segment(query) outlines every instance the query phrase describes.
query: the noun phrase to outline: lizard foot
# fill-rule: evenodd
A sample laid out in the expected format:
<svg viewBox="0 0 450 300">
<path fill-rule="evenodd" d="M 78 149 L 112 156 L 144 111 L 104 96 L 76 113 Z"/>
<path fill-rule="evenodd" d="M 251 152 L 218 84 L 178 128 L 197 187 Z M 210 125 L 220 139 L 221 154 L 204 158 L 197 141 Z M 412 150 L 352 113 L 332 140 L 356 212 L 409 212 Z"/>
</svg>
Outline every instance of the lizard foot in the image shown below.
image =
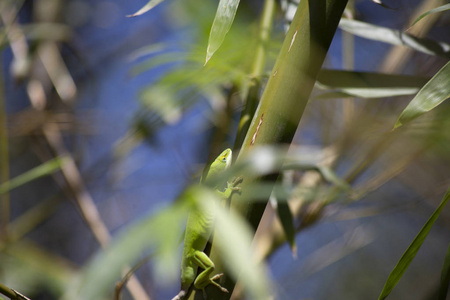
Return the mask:
<svg viewBox="0 0 450 300">
<path fill-rule="evenodd" d="M 235 178 L 230 182 L 232 183 L 228 183 L 227 181 L 227 187 L 233 191 L 238 191 L 238 192 L 242 189 L 236 185 L 238 185 L 238 184 L 242 182 L 243 178 L 240 176 Z"/>
<path fill-rule="evenodd" d="M 183 299 L 186 295 L 186 291 L 182 290 L 173 298 L 171 299 L 174 300 L 179 300 Z"/>
<path fill-rule="evenodd" d="M 212 284 L 216 286 L 218 288 L 223 292 L 225 293 L 229 293 L 229 291 L 225 288 L 220 285 L 220 284 L 215 281 L 216 280 L 221 278 L 221 277 L 225 274 L 222 273 L 218 274 L 210 278 Z"/>
</svg>

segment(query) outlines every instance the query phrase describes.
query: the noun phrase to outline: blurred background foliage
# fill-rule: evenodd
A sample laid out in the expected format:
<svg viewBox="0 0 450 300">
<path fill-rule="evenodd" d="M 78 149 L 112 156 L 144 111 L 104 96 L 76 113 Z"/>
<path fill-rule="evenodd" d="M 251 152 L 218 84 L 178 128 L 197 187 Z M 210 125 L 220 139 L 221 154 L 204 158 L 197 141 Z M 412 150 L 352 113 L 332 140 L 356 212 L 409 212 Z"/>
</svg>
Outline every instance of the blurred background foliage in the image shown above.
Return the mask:
<svg viewBox="0 0 450 300">
<path fill-rule="evenodd" d="M 221 47 L 204 67 L 209 32 L 217 6 L 216 1 L 166 1 L 144 15 L 134 18 L 124 17 L 143 7 L 145 1 L 61 0 L 10 1 L 0 0 L 0 44 L 2 48 L 0 96 L 0 282 L 34 299 L 63 299 L 76 289 L 107 299 L 114 295 L 114 283 L 120 280 L 113 267 L 93 258 L 117 236 L 121 259 L 109 258 L 132 265 L 159 243 L 164 255 L 152 256 L 136 271 L 123 295 L 124 299 L 171 299 L 178 291 L 176 270 L 179 257 L 178 239 L 186 211 L 171 204 L 189 183 L 196 182 L 204 165 L 226 146 L 232 147 L 245 101 L 255 78 L 253 61 L 258 44 L 259 24 L 263 5 L 262 1 L 242 1 L 232 28 Z M 287 242 L 274 204 L 267 207 L 254 243 L 255 257 L 266 261 L 275 299 L 360 299 L 377 297 L 390 271 L 442 199 L 450 183 L 450 106 L 445 101 L 435 109 L 392 132 L 398 117 L 420 88 L 449 61 L 449 12 L 430 14 L 408 29 L 421 14 L 447 2 L 438 0 L 405 0 L 387 4 L 395 9 L 388 9 L 367 0 L 350 1 L 344 14 L 345 18 L 376 26 L 361 29 L 360 23 L 342 23 L 336 34 L 290 151 L 297 167 L 283 172 L 283 191 L 288 199 L 295 235 Z M 450 210 L 445 207 L 419 253 L 392 294 L 392 299 L 435 299 L 439 286 L 439 278 L 450 237 Z M 257 98 L 261 95 L 296 7 L 295 1 L 277 1 L 270 38 L 264 45 L 265 59 L 258 82 Z M 114 282 L 104 281 L 80 286 L 80 278 L 98 278 L 109 272 Z M 402 76 L 380 78 L 371 73 L 352 73 L 347 77 L 333 70 L 352 70 Z M 95 284 L 106 285 L 98 294 L 89 291 Z M 148 251 L 131 254 L 133 247 Z"/>
</svg>

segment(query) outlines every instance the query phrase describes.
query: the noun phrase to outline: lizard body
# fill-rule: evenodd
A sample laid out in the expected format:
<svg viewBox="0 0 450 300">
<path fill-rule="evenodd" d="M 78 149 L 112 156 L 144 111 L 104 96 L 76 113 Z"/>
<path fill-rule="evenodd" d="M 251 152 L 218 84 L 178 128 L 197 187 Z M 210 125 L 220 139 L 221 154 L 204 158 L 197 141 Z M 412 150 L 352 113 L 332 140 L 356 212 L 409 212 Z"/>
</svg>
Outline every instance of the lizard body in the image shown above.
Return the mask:
<svg viewBox="0 0 450 300">
<path fill-rule="evenodd" d="M 223 274 L 218 274 L 214 276 L 210 277 L 215 268 L 214 264 L 208 256 L 203 252 L 214 229 L 214 212 L 202 210 L 194 210 L 189 214 L 186 227 L 181 266 L 181 291 L 171 300 L 180 300 L 185 297 L 192 283 L 196 289 L 201 289 L 204 293 L 204 288 L 210 284 L 213 284 L 224 292 L 229 292 L 215 281 L 220 278 Z M 208 183 L 208 179 L 213 177 L 219 174 L 225 170 L 231 165 L 232 155 L 231 149 L 226 149 L 219 155 L 211 165 L 209 170 L 205 171 L 200 181 L 201 184 Z M 233 191 L 240 190 L 235 185 L 237 181 L 235 181 L 231 184 L 227 184 L 225 191 L 223 191 L 223 186 L 217 185 L 213 187 L 224 199 L 228 199 Z M 204 269 L 197 276 L 198 268 Z"/>
</svg>

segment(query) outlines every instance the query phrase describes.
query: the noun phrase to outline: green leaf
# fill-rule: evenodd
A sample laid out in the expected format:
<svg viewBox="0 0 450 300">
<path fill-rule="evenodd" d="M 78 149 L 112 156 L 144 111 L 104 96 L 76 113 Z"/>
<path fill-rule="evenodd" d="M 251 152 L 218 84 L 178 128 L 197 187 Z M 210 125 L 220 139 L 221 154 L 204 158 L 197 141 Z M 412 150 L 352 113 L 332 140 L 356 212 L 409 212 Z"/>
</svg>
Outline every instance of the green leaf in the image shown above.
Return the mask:
<svg viewBox="0 0 450 300">
<path fill-rule="evenodd" d="M 68 290 L 64 299 L 101 299 L 110 292 L 115 282 L 121 278 L 121 273 L 127 265 L 129 266 L 138 260 L 146 251 L 151 250 L 158 256 L 155 260 L 156 268 L 156 272 L 162 280 L 175 279 L 179 274 L 179 262 L 177 256 L 179 241 L 189 208 L 192 207 L 196 193 L 194 189 L 189 189 L 180 198 L 181 201 L 170 207 L 163 210 L 158 214 L 139 221 L 127 227 L 109 247 L 107 250 L 101 252 L 85 267 L 77 284 L 72 285 L 70 290 Z"/>
<path fill-rule="evenodd" d="M 139 10 L 133 14 L 129 15 L 126 16 L 128 17 L 133 17 L 141 15 L 145 13 L 153 8 L 162 2 L 164 0 L 151 0 L 143 7 Z"/>
<path fill-rule="evenodd" d="M 57 157 L 46 162 L 10 180 L 0 184 L 0 195 L 29 182 L 37 179 L 51 174 L 60 169 L 63 164 L 65 163 L 66 159 L 65 157 Z"/>
<path fill-rule="evenodd" d="M 436 210 L 433 213 L 408 248 L 404 253 L 390 274 L 378 299 L 381 300 L 385 299 L 391 292 L 403 275 L 416 255 L 428 234 L 446 204 L 450 198 L 450 187 L 446 193 L 443 199 Z"/>
<path fill-rule="evenodd" d="M 444 101 L 450 97 L 450 61 L 445 66 L 438 71 L 433 78 L 426 83 L 426 84 L 418 93 L 401 114 L 394 127 L 397 128 L 410 121 L 433 109 Z"/>
<path fill-rule="evenodd" d="M 208 45 L 205 65 L 209 61 L 212 56 L 219 48 L 223 42 L 232 24 L 235 17 L 236 13 L 240 0 L 220 0 L 217 10 L 215 18 L 212 25 Z"/>
<path fill-rule="evenodd" d="M 221 256 L 226 263 L 227 267 L 235 279 L 239 278 L 239 280 L 250 299 L 260 300 L 269 299 L 269 289 L 270 285 L 266 271 L 262 265 L 255 262 L 251 244 L 252 244 L 253 234 L 252 230 L 249 225 L 239 214 L 232 209 L 228 210 L 221 205 L 219 201 L 211 201 L 212 198 L 217 198 L 217 194 L 209 190 L 203 189 L 204 195 L 200 196 L 201 202 L 199 203 L 206 211 L 214 211 L 216 223 L 214 241 L 218 246 Z"/>
<path fill-rule="evenodd" d="M 296 232 L 294 222 L 293 220 L 294 218 L 288 203 L 287 201 L 281 201 L 277 198 L 273 198 L 274 202 L 271 196 L 271 203 L 274 203 L 276 208 L 278 217 L 282 226 L 283 230 L 292 252 L 294 258 L 298 257 L 297 256 L 297 248 L 295 238 Z"/>
<path fill-rule="evenodd" d="M 450 10 L 450 4 L 446 4 L 441 6 L 430 10 L 424 13 L 418 17 L 408 29 L 415 25 L 415 24 L 423 18 L 430 14 L 436 13 L 448 10 Z"/>
<path fill-rule="evenodd" d="M 450 282 L 450 243 L 445 257 L 444 263 L 441 274 L 441 279 L 440 284 L 439 295 L 438 300 L 446 300 L 448 291 L 448 289 Z"/>
<path fill-rule="evenodd" d="M 341 97 L 346 95 L 350 95 L 354 97 L 369 98 L 374 98 L 389 97 L 416 94 L 426 83 L 428 79 L 419 76 L 397 75 L 377 73 L 336 70 L 327 70 L 323 69 L 319 74 L 317 80 L 318 87 L 329 89 L 333 89 L 335 93 L 328 95 L 332 97 Z"/>
<path fill-rule="evenodd" d="M 401 31 L 379 26 L 377 26 L 367 23 L 359 21 L 346 19 L 341 19 L 339 26 L 341 29 L 358 36 L 364 38 L 401 46 L 405 46 L 415 50 L 421 52 L 431 55 L 441 56 L 446 58 L 450 58 L 450 45 L 443 42 L 439 42 L 424 38 L 419 38 Z"/>
</svg>

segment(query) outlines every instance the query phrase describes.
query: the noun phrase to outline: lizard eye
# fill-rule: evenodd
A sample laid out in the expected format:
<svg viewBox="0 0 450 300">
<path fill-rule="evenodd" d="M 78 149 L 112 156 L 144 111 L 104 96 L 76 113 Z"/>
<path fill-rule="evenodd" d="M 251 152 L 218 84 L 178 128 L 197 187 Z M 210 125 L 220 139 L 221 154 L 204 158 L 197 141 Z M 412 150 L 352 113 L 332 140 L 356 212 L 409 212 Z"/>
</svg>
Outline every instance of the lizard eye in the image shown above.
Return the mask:
<svg viewBox="0 0 450 300">
<path fill-rule="evenodd" d="M 222 157 L 222 162 L 226 162 L 226 157 L 224 157 L 226 156 Z"/>
</svg>

